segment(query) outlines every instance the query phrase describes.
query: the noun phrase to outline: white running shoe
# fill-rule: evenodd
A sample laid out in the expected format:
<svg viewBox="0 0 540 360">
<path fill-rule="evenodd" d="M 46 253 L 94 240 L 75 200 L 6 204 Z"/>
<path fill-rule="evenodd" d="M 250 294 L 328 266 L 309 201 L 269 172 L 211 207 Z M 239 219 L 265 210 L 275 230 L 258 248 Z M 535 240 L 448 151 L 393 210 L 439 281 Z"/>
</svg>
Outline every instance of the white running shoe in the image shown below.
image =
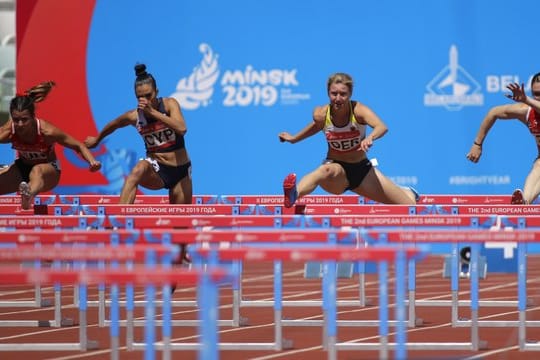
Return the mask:
<svg viewBox="0 0 540 360">
<path fill-rule="evenodd" d="M 33 197 L 30 193 L 30 188 L 28 184 L 28 183 L 24 182 L 24 181 L 20 183 L 19 188 L 19 192 L 21 196 L 21 206 L 24 210 L 28 210 L 31 208 L 32 204 Z"/>
</svg>

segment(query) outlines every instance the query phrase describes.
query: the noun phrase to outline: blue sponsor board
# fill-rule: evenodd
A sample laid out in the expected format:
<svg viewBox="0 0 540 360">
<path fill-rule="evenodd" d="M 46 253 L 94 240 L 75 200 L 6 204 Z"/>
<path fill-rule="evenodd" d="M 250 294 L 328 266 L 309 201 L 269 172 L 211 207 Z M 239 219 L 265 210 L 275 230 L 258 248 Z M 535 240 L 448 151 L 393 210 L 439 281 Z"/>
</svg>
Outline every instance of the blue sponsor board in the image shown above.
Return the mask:
<svg viewBox="0 0 540 360">
<path fill-rule="evenodd" d="M 313 107 L 327 103 L 326 79 L 333 72 L 349 72 L 355 80 L 354 98 L 370 106 L 390 128 L 388 134 L 376 142 L 368 155 L 378 160 L 380 170 L 400 185 L 416 187 L 421 193 L 511 193 L 515 187 L 521 187 L 537 153 L 535 144 L 526 127 L 515 121 L 497 122 L 484 143 L 482 160 L 474 165 L 465 158 L 481 121 L 491 106 L 511 102 L 504 96 L 506 84 L 516 81 L 528 83 L 531 75 L 539 71 L 535 48 L 523 34 L 535 34 L 535 21 L 520 21 L 518 28 L 507 26 L 509 19 L 523 19 L 523 13 L 534 13 L 540 6 L 535 0 L 526 0 L 513 7 L 507 1 L 419 0 L 404 2 L 387 0 L 372 2 L 345 0 L 339 3 L 317 0 L 307 3 L 278 0 L 270 2 L 201 0 L 193 1 L 157 0 L 151 4 L 141 0 L 104 1 L 97 0 L 88 37 L 86 69 L 92 113 L 97 129 L 136 104 L 133 87 L 135 62 L 145 63 L 158 82 L 159 95 L 178 98 L 189 129 L 185 140 L 193 163 L 194 192 L 200 194 L 280 194 L 283 177 L 293 170 L 300 176 L 317 167 L 326 154 L 326 144 L 321 133 L 294 145 L 280 143 L 277 134 L 282 131 L 297 132 L 311 121 Z M 125 128 L 108 137 L 105 143 L 111 156 L 103 156 L 103 171 L 110 184 L 100 187 L 86 186 L 108 193 L 119 193 L 123 177 L 136 160 L 144 156 L 144 146 L 135 129 Z M 1 162 L 10 163 L 14 155 L 8 146 L 1 146 Z M 118 161 L 119 156 L 128 156 L 128 162 Z"/>
</svg>

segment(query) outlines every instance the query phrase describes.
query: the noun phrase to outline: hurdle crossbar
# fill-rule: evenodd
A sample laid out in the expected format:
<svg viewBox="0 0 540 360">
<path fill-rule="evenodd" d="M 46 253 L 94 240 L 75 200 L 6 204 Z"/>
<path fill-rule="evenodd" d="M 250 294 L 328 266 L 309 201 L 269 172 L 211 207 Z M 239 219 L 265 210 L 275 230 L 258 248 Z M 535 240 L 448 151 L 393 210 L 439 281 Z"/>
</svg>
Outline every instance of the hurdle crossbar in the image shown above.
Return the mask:
<svg viewBox="0 0 540 360">
<path fill-rule="evenodd" d="M 68 231 L 45 229 L 38 232 L 23 229 L 16 232 L 3 232 L 0 242 L 7 243 L 109 243 L 113 236 L 121 242 L 129 241 L 133 242 L 142 241 L 158 241 L 167 238 L 170 243 L 191 244 L 209 242 L 234 242 L 238 243 L 247 242 L 327 242 L 330 235 L 338 240 L 349 241 L 357 240 L 358 231 L 353 229 L 280 229 L 250 230 L 220 229 L 204 231 L 189 229 L 168 229 L 128 230 L 124 229 L 114 230 L 72 230 Z"/>
<path fill-rule="evenodd" d="M 522 219 L 531 227 L 540 227 L 540 216 L 514 217 L 491 215 L 486 216 L 466 215 L 418 215 L 414 216 L 406 215 L 372 215 L 368 216 L 358 215 L 254 215 L 224 215 L 220 216 L 206 215 L 83 215 L 76 216 L 54 215 L 25 215 L 15 216 L 0 215 L 0 228 L 9 229 L 58 228 L 85 229 L 89 227 L 97 229 L 112 228 L 122 229 L 161 228 L 171 229 L 175 227 L 188 228 L 217 227 L 234 227 L 238 228 L 253 227 L 283 228 L 290 227 L 315 228 L 322 227 L 326 228 L 353 227 L 387 227 L 391 226 L 408 227 L 439 227 L 443 226 L 462 227 L 490 227 L 502 222 L 514 227 L 523 226 Z"/>
<path fill-rule="evenodd" d="M 202 294 L 201 298 L 214 297 L 208 301 L 201 303 L 201 315 L 206 319 L 202 323 L 200 353 L 203 358 L 217 358 L 217 349 L 215 345 L 216 331 L 215 318 L 206 314 L 214 312 L 205 306 L 210 305 L 213 310 L 217 303 L 215 288 L 210 285 L 225 281 L 232 281 L 229 273 L 221 269 L 214 269 L 208 270 L 203 273 L 196 271 L 188 271 L 181 269 L 168 269 L 141 267 L 106 269 L 81 269 L 77 270 L 41 269 L 23 269 L 11 266 L 2 266 L 0 270 L 3 275 L 0 279 L 0 284 L 53 284 L 58 283 L 88 285 L 106 283 L 114 286 L 132 284 L 146 285 L 146 289 L 148 304 L 147 315 L 155 312 L 149 308 L 154 306 L 154 285 L 162 285 L 166 286 L 172 282 L 180 282 L 190 284 L 198 284 L 201 279 L 205 279 L 204 286 L 200 287 Z M 86 308 L 83 303 L 79 308 L 79 341 L 75 343 L 30 343 L 0 344 L 0 351 L 70 351 L 79 350 L 84 351 L 97 348 L 99 344 L 88 340 L 86 332 Z M 146 358 L 153 358 L 155 337 L 153 317 L 147 319 L 148 323 L 145 329 L 145 352 L 152 355 Z M 119 358 L 118 324 L 111 326 L 111 347 L 113 360 Z M 164 339 L 164 345 L 161 349 L 170 359 L 170 348 L 166 339 Z M 163 328 L 163 334 L 170 334 L 170 323 L 166 323 Z M 118 315 L 118 304 L 116 301 L 113 305 L 112 313 Z M 164 307 L 164 312 L 170 312 L 170 308 Z M 103 254 L 110 249 L 102 249 Z"/>
<path fill-rule="evenodd" d="M 499 230 L 497 231 L 470 231 L 440 230 L 435 232 L 423 231 L 406 232 L 391 230 L 367 232 L 365 240 L 369 242 L 373 240 L 385 242 L 396 242 L 406 244 L 425 244 L 446 242 L 452 244 L 451 261 L 451 292 L 452 298 L 451 303 L 452 323 L 453 327 L 471 327 L 473 337 L 477 337 L 478 327 L 518 327 L 521 334 L 525 332 L 525 327 L 540 327 L 540 321 L 526 320 L 525 312 L 528 301 L 526 291 L 526 277 L 522 274 L 527 271 L 525 257 L 519 251 L 526 252 L 527 244 L 540 242 L 540 231 L 536 229 L 518 229 L 511 231 Z M 514 243 L 518 247 L 518 301 L 490 301 L 489 306 L 517 306 L 519 315 L 518 320 L 478 320 L 478 308 L 484 304 L 479 299 L 478 263 L 479 245 L 488 242 Z M 458 246 L 460 242 L 471 243 L 471 258 L 470 262 L 471 274 L 471 298 L 470 302 L 471 310 L 471 320 L 460 320 L 458 313 L 460 302 L 458 298 L 459 291 L 458 268 Z M 414 306 L 414 294 L 410 296 L 409 313 L 414 316 Z M 414 279 L 414 270 L 409 266 L 410 281 Z M 520 347 L 525 348 L 524 337 L 520 338 Z"/>
<path fill-rule="evenodd" d="M 58 267 L 63 261 L 98 261 L 102 262 L 109 261 L 117 261 L 144 262 L 151 251 L 152 256 L 160 258 L 168 254 L 170 259 L 178 253 L 178 248 L 159 244 L 133 245 L 120 245 L 108 248 L 105 252 L 103 247 L 73 246 L 73 244 L 65 244 L 61 247 L 57 246 L 36 244 L 32 245 L 28 244 L 20 244 L 15 247 L 4 247 L 0 249 L 0 260 L 4 262 L 38 261 L 38 265 L 37 269 L 41 269 L 40 261 L 54 261 L 52 267 Z M 55 284 L 54 289 L 54 320 L 0 320 L 0 327 L 57 327 L 73 325 L 73 320 L 62 317 L 61 288 L 59 284 Z M 7 307 L 35 307 L 33 301 L 32 303 L 16 301 L 4 301 L 2 306 Z"/>
<path fill-rule="evenodd" d="M 306 248 L 288 247 L 280 248 L 242 247 L 223 249 L 197 249 L 196 254 L 216 259 L 231 260 L 274 261 L 279 269 L 282 260 L 295 261 L 329 261 L 331 265 L 337 260 L 356 260 L 375 261 L 385 265 L 390 261 L 395 261 L 398 269 L 396 282 L 405 282 L 405 260 L 413 257 L 419 259 L 425 254 L 418 248 L 392 247 L 379 247 L 356 249 L 349 247 Z M 323 292 L 325 301 L 323 312 L 327 322 L 324 328 L 324 343 L 327 348 L 329 359 L 336 359 L 338 350 L 336 318 L 336 275 L 334 267 L 329 265 L 324 273 L 323 280 Z M 270 343 L 250 343 L 246 344 L 230 343 L 218 343 L 218 348 L 224 350 L 280 350 L 293 344 L 282 338 L 282 295 L 281 272 L 278 276 L 274 276 L 274 341 Z M 397 353 L 406 354 L 406 340 L 404 310 L 404 286 L 397 286 L 396 291 L 396 316 L 401 325 L 397 327 L 397 341 L 394 347 Z M 388 356 L 388 325 L 388 306 L 380 306 L 381 316 L 379 331 L 382 341 L 376 345 L 382 359 Z M 380 284 L 380 298 L 388 300 L 386 272 L 382 271 L 379 276 Z M 184 343 L 174 343 L 170 345 L 172 349 L 184 350 L 197 348 L 200 344 Z M 145 344 L 134 343 L 132 348 L 141 349 Z"/>
<path fill-rule="evenodd" d="M 501 205 L 510 204 L 512 195 L 488 194 L 422 194 L 418 202 L 420 204 L 466 204 L 489 205 Z M 211 203 L 230 204 L 283 204 L 283 195 L 266 194 L 262 195 L 228 194 L 219 195 L 195 194 L 193 198 L 193 204 L 207 204 Z M 119 203 L 120 195 L 92 194 L 39 194 L 35 199 L 35 204 L 96 204 Z M 330 195 L 318 195 L 310 194 L 298 200 L 300 204 L 372 204 L 377 202 L 369 198 L 354 194 Z M 165 195 L 138 195 L 135 200 L 135 204 L 169 204 L 169 197 Z M 20 204 L 20 195 L 1 195 L 0 204 Z"/>
</svg>

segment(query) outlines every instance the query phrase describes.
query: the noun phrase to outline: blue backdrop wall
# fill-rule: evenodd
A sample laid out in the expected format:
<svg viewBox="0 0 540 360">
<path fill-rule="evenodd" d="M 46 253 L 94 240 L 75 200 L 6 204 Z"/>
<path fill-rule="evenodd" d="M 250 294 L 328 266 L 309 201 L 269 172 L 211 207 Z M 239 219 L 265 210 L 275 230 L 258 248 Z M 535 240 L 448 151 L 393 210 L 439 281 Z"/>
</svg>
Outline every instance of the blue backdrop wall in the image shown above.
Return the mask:
<svg viewBox="0 0 540 360">
<path fill-rule="evenodd" d="M 515 81 L 528 83 L 531 76 L 540 70 L 537 60 L 540 51 L 531 42 L 537 29 L 533 16 L 540 6 L 535 0 L 512 4 L 507 1 L 495 0 L 330 1 L 323 0 L 301 1 L 198 0 L 112 1 L 96 0 L 87 42 L 86 69 L 89 102 L 95 127 L 100 129 L 113 118 L 136 105 L 133 88 L 135 62 L 145 63 L 158 82 L 160 96 L 175 96 L 181 104 L 188 128 L 186 143 L 193 162 L 194 190 L 196 194 L 280 194 L 282 177 L 293 171 L 300 176 L 319 165 L 327 151 L 322 134 L 293 145 L 280 143 L 277 134 L 284 130 L 294 133 L 310 122 L 313 107 L 327 103 L 326 80 L 332 72 L 349 72 L 355 80 L 354 98 L 370 106 L 390 128 L 389 134 L 374 143 L 369 156 L 378 160 L 380 170 L 401 185 L 414 185 L 421 193 L 508 193 L 521 186 L 536 155 L 536 146 L 526 127 L 515 121 L 498 121 L 485 141 L 483 159 L 476 165 L 465 159 L 480 123 L 490 107 L 511 102 L 504 97 L 506 84 Z M 117 173 L 124 174 L 136 159 L 144 156 L 143 144 L 134 128 L 125 128 L 106 138 L 108 153 L 125 160 L 115 162 L 112 155 L 101 160 L 108 163 L 102 172 L 108 183 L 103 192 L 118 193 L 122 182 L 112 181 Z M 3 146 L 0 157 L 12 159 L 11 149 Z"/>
</svg>

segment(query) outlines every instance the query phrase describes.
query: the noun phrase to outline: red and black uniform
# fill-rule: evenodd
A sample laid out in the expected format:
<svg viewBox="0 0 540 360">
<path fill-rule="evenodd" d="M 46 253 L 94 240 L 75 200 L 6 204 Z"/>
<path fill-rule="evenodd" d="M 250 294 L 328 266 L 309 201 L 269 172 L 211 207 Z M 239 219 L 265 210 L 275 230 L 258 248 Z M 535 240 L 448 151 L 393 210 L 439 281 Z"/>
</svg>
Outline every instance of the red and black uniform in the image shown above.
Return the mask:
<svg viewBox="0 0 540 360">
<path fill-rule="evenodd" d="M 19 170 L 24 181 L 29 182 L 29 175 L 33 167 L 38 164 L 46 163 L 50 163 L 56 170 L 60 172 L 60 167 L 55 152 L 54 143 L 50 144 L 47 143 L 45 138 L 41 131 L 40 119 L 36 119 L 37 131 L 36 139 L 31 143 L 24 142 L 15 132 L 14 124 L 12 124 L 11 139 L 12 148 L 16 150 L 16 157 L 15 164 Z"/>
</svg>

